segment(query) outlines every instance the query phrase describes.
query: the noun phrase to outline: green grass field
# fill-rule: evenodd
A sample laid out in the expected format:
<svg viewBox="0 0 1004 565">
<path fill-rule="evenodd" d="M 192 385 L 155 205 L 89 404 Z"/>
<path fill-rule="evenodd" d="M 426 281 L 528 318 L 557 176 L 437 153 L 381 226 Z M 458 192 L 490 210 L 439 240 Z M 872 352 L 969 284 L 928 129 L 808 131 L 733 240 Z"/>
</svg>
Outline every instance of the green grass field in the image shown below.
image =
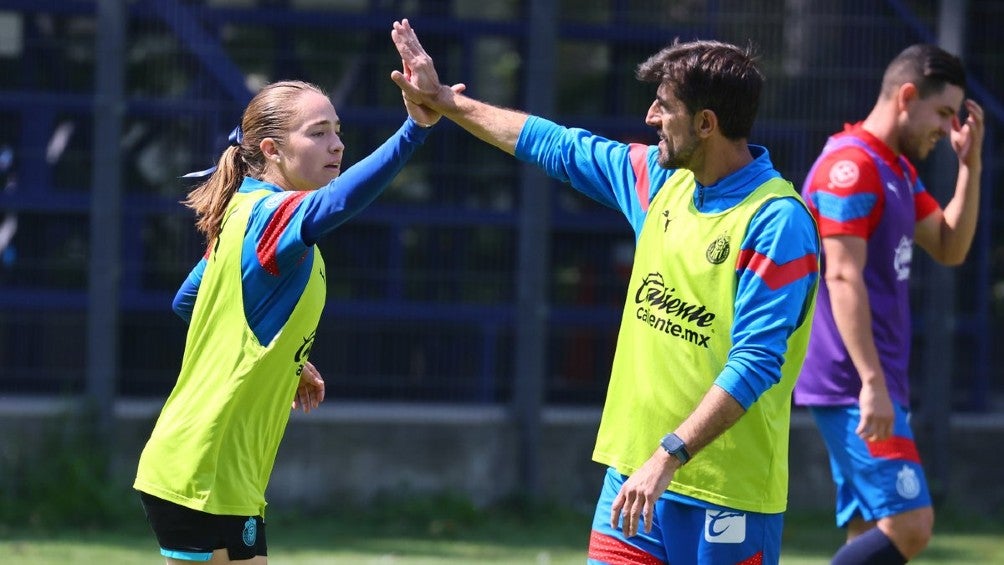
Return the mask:
<svg viewBox="0 0 1004 565">
<path fill-rule="evenodd" d="M 340 512 L 314 517 L 291 517 L 274 512 L 269 521 L 270 565 L 462 565 L 477 564 L 546 565 L 584 564 L 590 517 L 578 513 L 549 507 L 478 510 L 454 500 L 431 500 L 402 506 L 381 505 L 364 512 Z M 140 511 L 135 520 L 126 525 L 96 528 L 0 528 L 0 554 L 2 562 L 23 565 L 58 565 L 73 564 L 134 565 L 162 562 Z M 940 521 L 935 537 L 927 552 L 911 564 L 1004 564 L 1004 526 L 998 523 L 969 523 L 951 516 Z M 786 519 L 782 563 L 786 565 L 825 565 L 842 538 L 826 516 L 789 513 Z"/>
</svg>

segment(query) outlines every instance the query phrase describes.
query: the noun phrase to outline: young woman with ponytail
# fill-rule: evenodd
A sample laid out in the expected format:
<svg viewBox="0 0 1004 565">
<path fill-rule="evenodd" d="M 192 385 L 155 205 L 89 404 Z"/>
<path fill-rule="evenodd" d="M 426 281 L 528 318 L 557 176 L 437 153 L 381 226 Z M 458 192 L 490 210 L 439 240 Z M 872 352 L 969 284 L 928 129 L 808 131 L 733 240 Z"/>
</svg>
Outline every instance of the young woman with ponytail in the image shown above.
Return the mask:
<svg viewBox="0 0 1004 565">
<path fill-rule="evenodd" d="M 266 564 L 267 560 L 264 514 L 266 488 L 291 408 L 309 412 L 325 399 L 324 381 L 308 359 L 325 299 L 325 266 L 316 242 L 371 203 L 393 179 L 439 119 L 439 114 L 404 100 L 409 116 L 401 128 L 373 153 L 343 173 L 342 123 L 326 93 L 307 82 L 285 81 L 266 85 L 248 104 L 215 168 L 193 174 L 204 179 L 183 202 L 196 213 L 196 228 L 206 237 L 207 249 L 177 293 L 172 307 L 189 325 L 180 374 L 140 458 L 134 486 L 140 493 L 146 514 L 168 565 L 192 562 Z"/>
</svg>

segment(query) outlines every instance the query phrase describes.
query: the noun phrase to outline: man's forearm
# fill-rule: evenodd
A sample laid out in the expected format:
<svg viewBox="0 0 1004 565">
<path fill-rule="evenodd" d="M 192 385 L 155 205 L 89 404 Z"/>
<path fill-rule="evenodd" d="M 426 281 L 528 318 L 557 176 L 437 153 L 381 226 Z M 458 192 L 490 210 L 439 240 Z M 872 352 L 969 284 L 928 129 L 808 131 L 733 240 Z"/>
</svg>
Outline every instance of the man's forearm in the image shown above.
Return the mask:
<svg viewBox="0 0 1004 565">
<path fill-rule="evenodd" d="M 690 455 L 694 455 L 735 424 L 745 411 L 741 404 L 723 389 L 714 384 L 689 417 L 674 431 L 684 442 Z"/>
<path fill-rule="evenodd" d="M 494 106 L 454 92 L 449 87 L 443 87 L 438 95 L 428 105 L 478 138 L 510 154 L 515 154 L 515 147 L 521 131 L 528 117 L 526 113 Z"/>
<path fill-rule="evenodd" d="M 956 265 L 961 263 L 967 255 L 974 237 L 978 216 L 980 189 L 980 166 L 970 167 L 960 164 L 955 193 L 952 199 L 945 208 L 941 235 L 944 252 L 943 262 L 950 265 Z"/>
<path fill-rule="evenodd" d="M 854 365 L 862 380 L 862 385 L 884 385 L 885 381 L 872 331 L 870 307 L 863 281 L 856 282 L 840 279 L 828 279 L 827 281 L 835 324 Z"/>
</svg>

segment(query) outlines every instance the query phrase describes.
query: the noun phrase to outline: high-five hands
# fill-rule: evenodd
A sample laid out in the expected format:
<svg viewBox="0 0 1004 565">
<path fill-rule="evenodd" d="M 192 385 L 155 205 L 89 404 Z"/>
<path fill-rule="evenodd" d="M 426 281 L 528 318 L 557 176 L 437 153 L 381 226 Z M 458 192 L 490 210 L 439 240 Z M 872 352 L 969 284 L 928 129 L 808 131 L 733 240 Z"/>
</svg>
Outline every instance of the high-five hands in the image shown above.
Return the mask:
<svg viewBox="0 0 1004 565">
<path fill-rule="evenodd" d="M 438 121 L 441 116 L 441 97 L 463 92 L 466 87 L 462 82 L 448 88 L 441 83 L 431 57 L 425 51 L 407 19 L 394 22 L 391 37 L 402 59 L 402 70 L 391 72 L 391 79 L 401 88 L 406 107 L 414 120 L 425 126 L 430 126 Z"/>
</svg>

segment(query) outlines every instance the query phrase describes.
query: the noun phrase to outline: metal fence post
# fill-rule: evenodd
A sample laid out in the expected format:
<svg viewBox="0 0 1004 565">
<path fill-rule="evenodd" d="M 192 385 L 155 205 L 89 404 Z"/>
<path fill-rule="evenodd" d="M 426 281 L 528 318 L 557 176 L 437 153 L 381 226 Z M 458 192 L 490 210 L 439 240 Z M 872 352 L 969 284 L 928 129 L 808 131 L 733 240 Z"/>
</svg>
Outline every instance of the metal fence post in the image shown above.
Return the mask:
<svg viewBox="0 0 1004 565">
<path fill-rule="evenodd" d="M 534 165 L 522 165 L 520 174 L 521 202 L 518 219 L 517 300 L 514 394 L 514 417 L 518 432 L 519 474 L 524 492 L 533 499 L 540 494 L 540 456 L 541 413 L 546 387 L 546 344 L 548 340 L 548 276 L 550 260 L 550 219 L 551 213 L 550 182 Z M 531 3 L 527 37 L 527 69 L 524 85 L 524 96 L 527 111 L 543 115 L 551 114 L 554 106 L 557 8 L 555 0 L 539 0 Z"/>
<path fill-rule="evenodd" d="M 95 92 L 93 111 L 93 167 L 90 210 L 90 226 L 87 316 L 87 398 L 100 448 L 108 448 L 111 436 L 115 389 L 118 372 L 119 342 L 119 282 L 121 274 L 120 234 L 121 230 L 121 160 L 120 139 L 122 116 L 124 112 L 124 90 L 123 86 L 126 15 L 126 5 L 118 0 L 100 0 L 97 5 L 97 25 L 101 32 L 97 34 Z"/>
</svg>

